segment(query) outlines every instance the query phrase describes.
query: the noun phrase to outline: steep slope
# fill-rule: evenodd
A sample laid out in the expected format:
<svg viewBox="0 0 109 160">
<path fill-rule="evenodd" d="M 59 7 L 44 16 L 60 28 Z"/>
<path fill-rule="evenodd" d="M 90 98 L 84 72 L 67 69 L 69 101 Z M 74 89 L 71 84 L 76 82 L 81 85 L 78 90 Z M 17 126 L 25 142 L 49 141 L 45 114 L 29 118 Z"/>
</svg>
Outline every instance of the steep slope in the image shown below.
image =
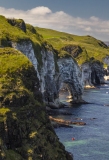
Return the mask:
<svg viewBox="0 0 109 160">
<path fill-rule="evenodd" d="M 27 57 L 20 52 L 14 49 L 6 47 L 8 48 L 0 48 L 0 160 L 40 160 L 44 159 L 51 160 L 61 160 L 59 159 L 68 160 L 72 160 L 71 156 L 66 152 L 64 146 L 60 142 L 53 129 L 46 113 L 45 108 L 42 103 L 42 96 L 40 90 L 39 92 L 40 87 L 38 78 L 35 70 L 32 64 Z"/>
</svg>

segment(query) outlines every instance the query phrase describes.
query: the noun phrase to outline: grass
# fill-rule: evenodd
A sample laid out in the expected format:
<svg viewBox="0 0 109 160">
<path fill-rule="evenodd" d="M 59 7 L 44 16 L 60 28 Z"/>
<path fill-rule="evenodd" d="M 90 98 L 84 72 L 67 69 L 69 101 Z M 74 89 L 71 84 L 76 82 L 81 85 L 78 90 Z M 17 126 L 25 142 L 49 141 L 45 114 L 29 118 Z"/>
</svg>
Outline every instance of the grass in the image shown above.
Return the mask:
<svg viewBox="0 0 109 160">
<path fill-rule="evenodd" d="M 78 63 L 81 64 L 85 62 L 86 61 L 90 60 L 91 57 L 94 57 L 96 60 L 103 61 L 103 58 L 107 56 L 105 55 L 109 55 L 109 47 L 106 46 L 102 41 L 98 40 L 95 38 L 88 35 L 86 36 L 79 36 L 62 32 L 56 31 L 54 30 L 41 28 L 37 27 L 33 27 L 32 25 L 28 24 L 26 24 L 26 32 L 23 32 L 18 26 L 19 23 L 22 23 L 23 19 L 22 21 L 21 19 L 15 20 L 16 24 L 15 26 L 12 26 L 4 16 L 0 16 L 0 46 L 8 47 L 11 46 L 11 41 L 22 43 L 22 41 L 26 41 L 30 40 L 32 43 L 34 50 L 36 56 L 38 61 L 38 70 L 40 70 L 42 65 L 42 55 L 40 54 L 41 50 L 46 48 L 52 50 L 54 49 L 57 50 L 58 56 L 60 58 L 64 57 L 68 57 L 72 56 L 67 52 L 62 51 L 62 48 L 69 45 L 73 45 L 81 48 L 82 49 L 81 54 L 80 54 L 75 58 Z M 54 47 L 53 48 L 49 46 L 51 45 Z M 50 45 L 44 45 L 48 43 Z M 106 65 L 105 63 L 104 66 Z"/>
<path fill-rule="evenodd" d="M 45 40 L 52 44 L 53 47 L 57 50 L 58 50 L 59 54 L 62 55 L 64 55 L 60 53 L 60 52 L 63 47 L 70 45 L 76 45 L 80 47 L 81 47 L 82 51 L 81 54 L 78 55 L 78 57 L 76 57 L 77 62 L 80 64 L 84 63 L 84 62 L 89 60 L 92 56 L 93 57 L 97 60 L 101 61 L 102 62 L 104 57 L 107 55 L 109 55 L 109 47 L 106 46 L 102 41 L 98 40 L 95 38 L 88 35 L 86 36 L 79 36 L 66 33 L 53 30 L 49 29 L 47 29 L 36 27 L 36 31 L 43 36 Z M 69 53 L 65 53 L 66 56 Z"/>
<path fill-rule="evenodd" d="M 0 48 L 0 85 L 0 97 L 2 102 L 0 106 L 1 107 L 2 107 L 2 103 L 4 102 L 8 104 L 9 101 L 17 101 L 18 98 L 19 100 L 23 97 L 22 96 L 31 98 L 31 100 L 35 98 L 33 98 L 33 93 L 31 92 L 34 86 L 34 85 L 38 80 L 36 76 L 36 72 L 32 64 L 28 59 L 28 58 L 18 51 L 14 49 L 10 48 Z M 31 75 L 32 81 L 30 78 Z M 27 102 L 28 104 L 28 99 Z M 22 104 L 23 106 L 23 103 Z"/>
<path fill-rule="evenodd" d="M 8 18 L 7 20 L 4 16 L 0 16 L 0 46 L 3 47 L 11 47 L 11 42 L 15 42 L 20 43 L 28 41 L 32 41 L 31 42 L 33 46 L 34 51 L 38 61 L 39 67 L 38 65 L 38 69 L 40 69 L 42 64 L 41 58 L 42 59 L 40 52 L 42 48 L 43 39 L 42 36 L 37 33 L 34 27 L 29 24 L 25 24 L 26 26 L 26 32 L 22 31 L 23 30 L 19 28 L 17 24 L 22 22 L 22 20 L 18 19 L 19 20 L 14 20 L 16 23 L 16 25 L 14 26 L 9 23 L 8 22 Z"/>
<path fill-rule="evenodd" d="M 5 46 L 9 46 L 9 43 L 7 43 L 11 40 L 12 41 L 16 41 L 14 42 L 25 39 L 26 40 L 30 38 L 22 31 L 22 30 L 15 26 L 10 25 L 7 20 L 4 16 L 0 16 L 0 41 L 1 45 Z"/>
</svg>

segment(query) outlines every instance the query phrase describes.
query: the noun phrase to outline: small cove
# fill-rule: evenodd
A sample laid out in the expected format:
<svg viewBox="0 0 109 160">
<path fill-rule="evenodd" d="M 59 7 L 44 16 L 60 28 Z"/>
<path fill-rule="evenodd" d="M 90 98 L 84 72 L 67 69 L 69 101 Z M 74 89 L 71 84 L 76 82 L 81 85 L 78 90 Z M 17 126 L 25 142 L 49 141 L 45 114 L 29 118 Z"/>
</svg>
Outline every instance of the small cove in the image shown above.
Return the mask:
<svg viewBox="0 0 109 160">
<path fill-rule="evenodd" d="M 90 102 L 90 104 L 73 105 L 73 107 L 62 109 L 60 109 L 73 114 L 71 115 L 59 115 L 55 117 L 57 118 L 61 118 L 65 120 L 77 121 L 78 118 L 80 122 L 81 121 L 86 122 L 86 126 L 79 126 L 73 125 L 72 124 L 73 128 L 63 128 L 63 127 L 55 129 L 56 132 L 60 140 L 64 145 L 67 151 L 71 152 L 74 156 L 74 160 L 98 160 L 96 159 L 103 160 L 108 160 L 109 156 L 109 105 L 109 83 L 108 84 L 99 86 L 95 89 L 87 89 L 84 91 L 83 98 L 86 101 Z M 61 100 L 65 102 L 67 94 L 63 93 L 65 94 L 61 95 Z M 72 137 L 76 138 L 74 139 L 76 140 L 72 141 Z"/>
</svg>

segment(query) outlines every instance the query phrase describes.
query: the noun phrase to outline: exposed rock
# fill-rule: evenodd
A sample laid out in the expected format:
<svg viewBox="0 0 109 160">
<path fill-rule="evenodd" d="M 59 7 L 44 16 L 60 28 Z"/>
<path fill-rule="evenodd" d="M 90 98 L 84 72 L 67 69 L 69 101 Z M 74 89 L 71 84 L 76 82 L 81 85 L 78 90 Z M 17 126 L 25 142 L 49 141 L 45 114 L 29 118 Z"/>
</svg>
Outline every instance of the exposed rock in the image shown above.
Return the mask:
<svg viewBox="0 0 109 160">
<path fill-rule="evenodd" d="M 59 107 L 58 92 L 58 82 L 57 77 L 59 73 L 58 69 L 55 69 L 59 66 L 56 66 L 56 62 L 53 51 L 46 50 L 42 50 L 41 52 L 42 58 L 42 65 L 39 75 L 40 73 L 40 81 L 41 87 L 41 91 L 43 94 L 43 98 L 44 100 L 48 105 L 53 107 L 53 106 L 57 108 L 58 105 Z"/>
<path fill-rule="evenodd" d="M 36 52 L 35 54 L 31 41 L 24 41 L 26 42 L 18 43 L 12 42 L 12 47 L 13 47 L 25 54 L 30 60 L 34 66 L 38 76 L 40 83 L 40 89 L 42 93 L 44 102 L 48 104 L 52 108 L 56 108 L 60 106 L 59 97 L 59 92 L 63 84 L 67 84 L 67 88 L 69 91 L 70 95 L 71 95 L 74 102 L 80 102 L 81 104 L 82 98 L 81 98 L 83 91 L 83 87 L 82 76 L 81 71 L 75 60 L 74 60 L 71 58 L 65 58 L 57 59 L 56 61 L 56 58 L 53 52 L 55 52 L 53 50 L 49 50 L 42 48 L 41 53 L 40 53 L 42 58 L 41 61 L 42 61 L 42 65 L 40 66 L 40 70 L 38 70 L 38 66 L 41 64 L 38 64 L 37 56 L 34 56 L 38 54 Z"/>
<path fill-rule="evenodd" d="M 109 75 L 109 56 L 107 55 L 103 60 L 104 63 L 107 64 L 107 68 L 106 72 L 108 73 L 105 74 Z"/>
<path fill-rule="evenodd" d="M 98 61 L 95 61 L 91 63 L 91 72 L 92 70 L 91 75 L 91 82 L 94 84 L 100 84 L 104 83 L 104 74 L 103 63 L 102 63 Z"/>
<path fill-rule="evenodd" d="M 0 49 L 0 59 L 1 63 L 4 67 L 4 70 L 0 74 L 0 160 L 16 160 L 16 156 L 18 160 L 28 160 L 26 159 L 41 160 L 43 159 L 48 160 L 62 160 L 60 159 L 67 160 L 73 160 L 72 156 L 66 151 L 64 146 L 60 143 L 58 138 L 51 124 L 47 114 L 45 106 L 41 106 L 44 104 L 40 101 L 42 100 L 40 89 L 39 80 L 37 76 L 36 72 L 32 64 L 28 59 L 28 58 L 18 51 L 11 48 Z M 4 59 L 4 61 L 1 60 Z"/>
<path fill-rule="evenodd" d="M 59 81 L 60 85 L 59 84 L 61 90 L 65 85 L 65 83 L 71 97 L 72 100 L 73 98 L 73 102 L 81 102 L 82 100 L 81 95 L 82 97 L 83 90 L 83 86 L 82 75 L 81 71 L 79 67 L 75 61 L 74 59 L 70 58 L 62 58 L 58 60 L 58 63 L 60 75 Z"/>
<path fill-rule="evenodd" d="M 7 19 L 8 23 L 9 23 L 13 26 L 15 26 L 21 29 L 22 31 L 26 32 L 26 27 L 25 22 L 21 19 Z"/>
<path fill-rule="evenodd" d="M 76 122 L 64 120 L 62 119 L 54 118 L 51 116 L 49 116 L 49 119 L 52 121 L 56 122 L 60 124 L 71 125 L 71 124 L 76 125 L 86 125 L 86 123 L 84 122 L 78 122 L 74 121 Z"/>
<path fill-rule="evenodd" d="M 81 47 L 76 45 L 68 45 L 60 49 L 66 51 L 71 54 L 74 58 L 78 57 L 79 55 L 82 51 Z"/>
<path fill-rule="evenodd" d="M 85 63 L 81 65 L 82 72 L 83 76 L 84 86 L 88 86 L 93 87 L 93 85 L 101 84 L 104 83 L 104 73 L 103 64 L 101 62 L 97 61 L 94 60 L 94 61 L 85 62 Z"/>
<path fill-rule="evenodd" d="M 22 41 L 22 43 L 11 42 L 12 47 L 20 51 L 25 55 L 28 57 L 28 58 L 32 63 L 37 73 L 38 78 L 40 81 L 40 78 L 38 70 L 38 62 L 36 57 L 34 51 L 32 44 L 32 42 L 30 41 Z"/>
<path fill-rule="evenodd" d="M 91 81 L 91 71 L 92 73 L 90 63 L 87 62 L 81 65 L 81 67 L 83 76 L 84 86 L 90 85 L 88 86 L 93 86 L 92 82 Z"/>
</svg>

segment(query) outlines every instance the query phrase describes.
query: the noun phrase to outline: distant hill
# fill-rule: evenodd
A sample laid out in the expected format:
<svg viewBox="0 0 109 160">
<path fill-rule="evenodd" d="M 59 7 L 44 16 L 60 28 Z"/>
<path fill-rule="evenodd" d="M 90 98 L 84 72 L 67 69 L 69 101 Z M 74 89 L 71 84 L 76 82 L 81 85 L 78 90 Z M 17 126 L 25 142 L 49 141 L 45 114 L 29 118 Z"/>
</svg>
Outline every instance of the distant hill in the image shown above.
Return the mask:
<svg viewBox="0 0 109 160">
<path fill-rule="evenodd" d="M 37 32 L 42 35 L 47 42 L 51 43 L 54 48 L 60 53 L 60 57 L 61 56 L 65 53 L 66 55 L 66 52 L 72 54 L 73 57 L 77 60 L 79 64 L 81 64 L 86 61 L 88 61 L 93 57 L 97 60 L 103 61 L 101 60 L 107 55 L 109 55 L 109 47 L 103 42 L 89 35 L 85 36 L 79 36 L 62 32 L 56 31 L 55 30 L 42 28 L 36 27 Z M 64 53 L 61 51 L 65 51 Z"/>
</svg>

